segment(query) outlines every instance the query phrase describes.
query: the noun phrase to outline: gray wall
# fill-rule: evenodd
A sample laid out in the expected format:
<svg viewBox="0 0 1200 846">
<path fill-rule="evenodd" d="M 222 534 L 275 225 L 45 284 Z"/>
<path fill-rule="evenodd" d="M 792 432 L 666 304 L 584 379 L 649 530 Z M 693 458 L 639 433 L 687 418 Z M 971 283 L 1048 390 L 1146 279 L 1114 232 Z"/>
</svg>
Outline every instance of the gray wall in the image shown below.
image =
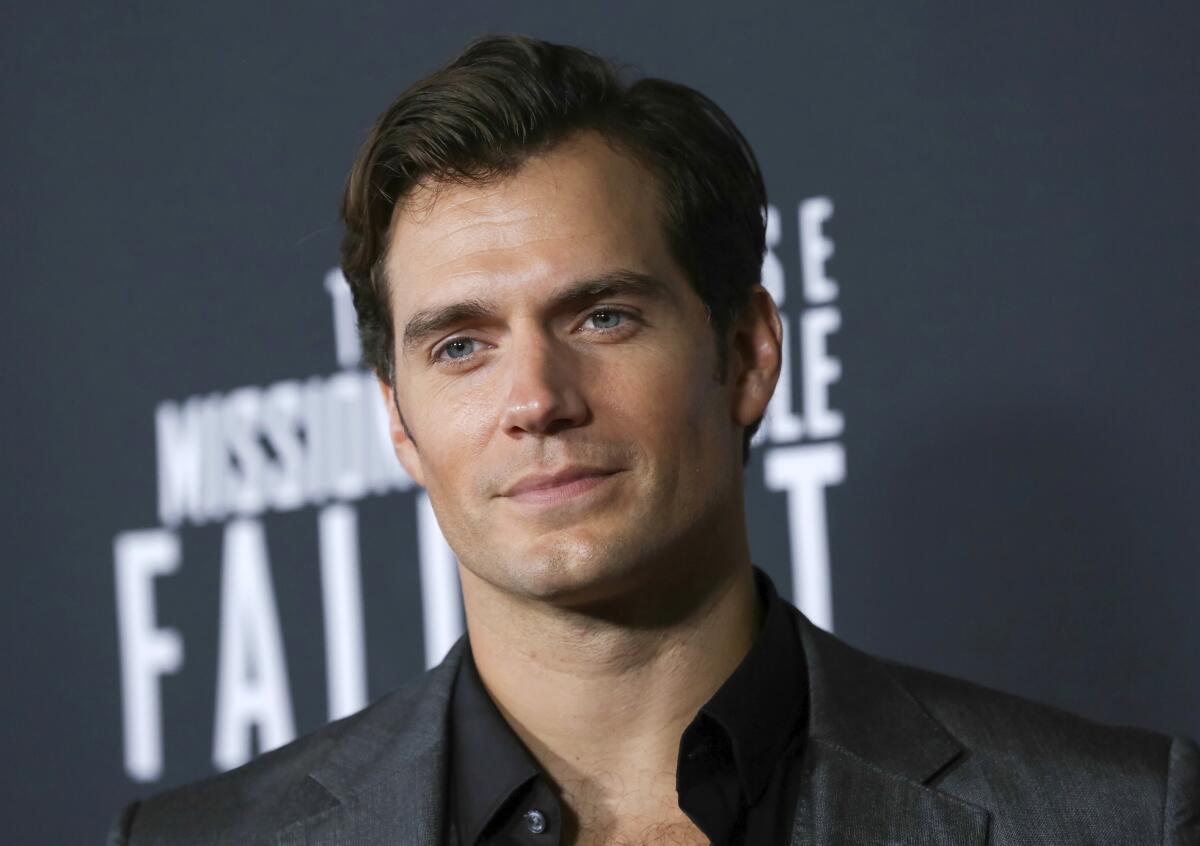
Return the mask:
<svg viewBox="0 0 1200 846">
<path fill-rule="evenodd" d="M 1197 9 L 1190 4 L 715 3 L 595 4 L 360 4 L 354 13 L 300 5 L 74 3 L 6 9 L 2 51 L 4 304 L 3 525 L 6 549 L 3 745 L 11 762 L 0 784 L 6 843 L 94 843 L 120 802 L 213 772 L 222 603 L 231 527 L 263 532 L 275 605 L 293 729 L 304 732 L 327 720 L 328 590 L 318 540 L 320 515 L 343 499 L 353 515 L 362 610 L 338 631 L 364 630 L 366 695 L 374 697 L 423 669 L 430 607 L 421 594 L 418 493 L 392 477 L 313 488 L 301 505 L 176 521 L 160 512 L 156 414 L 207 396 L 215 409 L 234 389 L 355 372 L 339 363 L 326 273 L 337 263 L 336 205 L 348 166 L 372 119 L 398 91 L 480 33 L 512 30 L 585 46 L 703 90 L 730 111 L 759 153 L 779 220 L 778 259 L 791 335 L 791 405 L 751 460 L 747 498 L 756 560 L 803 606 L 797 573 L 821 571 L 820 542 L 827 544 L 834 631 L 860 648 L 1050 702 L 1096 719 L 1200 736 L 1200 454 L 1197 449 L 1198 211 Z M 160 767 L 137 780 L 127 760 L 121 665 L 165 628 L 179 635 L 173 671 L 148 676 L 161 725 Z M 804 398 L 815 360 L 797 342 L 807 313 L 837 314 L 823 356 L 841 364 L 823 397 L 843 425 L 798 435 L 790 424 L 821 416 Z M 821 228 L 836 250 L 822 266 L 838 283 L 836 298 L 806 298 L 799 204 L 819 196 L 833 205 Z M 178 544 L 174 570 L 118 588 L 117 540 L 142 529 Z M 844 472 L 808 493 L 763 481 L 769 456 L 836 456 Z M 818 552 L 799 562 L 805 538 Z"/>
</svg>

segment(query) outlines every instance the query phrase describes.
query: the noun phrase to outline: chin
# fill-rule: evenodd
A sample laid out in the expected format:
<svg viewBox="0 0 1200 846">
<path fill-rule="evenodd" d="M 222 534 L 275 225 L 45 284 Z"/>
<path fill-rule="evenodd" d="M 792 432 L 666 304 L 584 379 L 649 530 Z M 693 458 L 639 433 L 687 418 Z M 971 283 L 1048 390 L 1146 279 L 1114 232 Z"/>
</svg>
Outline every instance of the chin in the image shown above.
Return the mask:
<svg viewBox="0 0 1200 846">
<path fill-rule="evenodd" d="M 574 606 L 612 598 L 633 587 L 638 573 L 642 571 L 641 558 L 632 556 L 619 544 L 596 542 L 592 537 L 542 537 L 534 546 L 511 555 L 506 562 L 495 562 L 504 572 L 504 580 L 515 591 L 529 598 L 566 606 Z"/>
</svg>

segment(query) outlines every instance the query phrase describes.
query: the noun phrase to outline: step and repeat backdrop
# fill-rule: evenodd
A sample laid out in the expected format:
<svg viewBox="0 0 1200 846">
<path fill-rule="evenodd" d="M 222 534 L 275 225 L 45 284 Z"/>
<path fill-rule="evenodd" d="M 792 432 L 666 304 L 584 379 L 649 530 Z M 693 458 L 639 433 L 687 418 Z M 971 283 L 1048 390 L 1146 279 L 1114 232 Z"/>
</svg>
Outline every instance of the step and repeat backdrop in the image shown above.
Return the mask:
<svg viewBox="0 0 1200 846">
<path fill-rule="evenodd" d="M 229 3 L 182 6 L 67 3 L 8 10 L 3 31 L 4 312 L 3 527 L 5 540 L 3 745 L 11 759 L 0 784 L 6 843 L 95 843 L 122 802 L 231 767 L 363 705 L 438 661 L 464 628 L 455 564 L 426 499 L 393 458 L 375 379 L 359 367 L 353 310 L 337 262 L 337 203 L 352 158 L 373 119 L 400 90 L 484 32 L 519 32 L 579 45 L 709 93 L 739 124 L 760 156 L 771 198 L 763 279 L 784 313 L 784 377 L 751 453 L 747 505 L 755 560 L 811 619 L 863 649 L 1052 703 L 1101 720 L 1200 736 L 1200 259 L 1200 119 L 1195 5 L 870 3 L 696 2 L 650 4 L 396 3 L 347 7 Z"/>
</svg>

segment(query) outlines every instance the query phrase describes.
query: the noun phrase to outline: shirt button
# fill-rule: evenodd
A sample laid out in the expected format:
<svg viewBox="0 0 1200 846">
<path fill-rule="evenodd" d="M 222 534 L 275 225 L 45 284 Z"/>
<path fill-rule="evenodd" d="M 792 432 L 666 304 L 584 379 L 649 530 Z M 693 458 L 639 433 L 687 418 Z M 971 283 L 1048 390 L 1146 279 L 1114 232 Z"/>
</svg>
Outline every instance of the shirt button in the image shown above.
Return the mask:
<svg viewBox="0 0 1200 846">
<path fill-rule="evenodd" d="M 524 815 L 525 824 L 529 832 L 536 834 L 542 833 L 546 830 L 547 824 L 546 818 L 542 811 L 535 809 L 527 811 Z"/>
</svg>

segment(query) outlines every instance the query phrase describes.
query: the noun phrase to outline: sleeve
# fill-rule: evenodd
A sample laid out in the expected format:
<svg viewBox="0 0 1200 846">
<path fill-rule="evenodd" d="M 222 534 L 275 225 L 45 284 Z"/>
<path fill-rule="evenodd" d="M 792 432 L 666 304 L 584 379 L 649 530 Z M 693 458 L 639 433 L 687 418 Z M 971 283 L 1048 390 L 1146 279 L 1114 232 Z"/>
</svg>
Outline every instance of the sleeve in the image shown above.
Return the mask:
<svg viewBox="0 0 1200 846">
<path fill-rule="evenodd" d="M 1200 846 L 1200 750 L 1195 742 L 1183 737 L 1173 738 L 1169 753 L 1164 814 L 1163 846 Z"/>
<path fill-rule="evenodd" d="M 131 842 L 131 832 L 133 820 L 140 806 L 140 800 L 132 802 L 124 807 L 113 822 L 107 838 L 107 846 L 128 846 Z"/>
</svg>

